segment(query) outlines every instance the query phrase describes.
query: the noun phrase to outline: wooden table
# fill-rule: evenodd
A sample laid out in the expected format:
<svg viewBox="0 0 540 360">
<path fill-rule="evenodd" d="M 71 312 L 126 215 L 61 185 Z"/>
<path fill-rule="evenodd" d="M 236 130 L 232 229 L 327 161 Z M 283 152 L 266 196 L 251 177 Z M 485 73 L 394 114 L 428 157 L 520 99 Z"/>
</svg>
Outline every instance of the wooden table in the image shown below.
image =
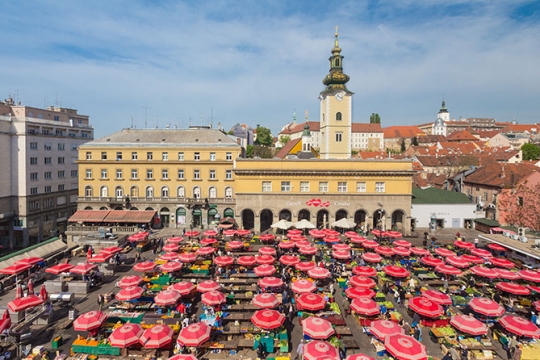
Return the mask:
<svg viewBox="0 0 540 360">
<path fill-rule="evenodd" d="M 231 275 L 231 279 L 238 278 L 242 278 L 240 279 L 247 278 L 254 278 L 259 279 L 259 277 L 254 273 L 239 273 Z"/>
<path fill-rule="evenodd" d="M 258 282 L 258 278 L 244 278 L 240 279 L 235 277 L 236 274 L 232 275 L 230 279 L 223 279 L 219 278 L 217 282 L 221 284 L 234 284 L 232 285 L 240 284 L 238 285 L 247 284 L 251 284 L 256 283 Z"/>
<path fill-rule="evenodd" d="M 222 319 L 222 321 L 231 321 L 250 320 L 252 314 L 241 312 L 233 312 L 235 313 L 231 313 Z"/>
<path fill-rule="evenodd" d="M 344 344 L 347 349 L 358 349 L 360 348 L 357 342 L 353 339 L 348 338 L 346 339 L 342 339 L 343 344 Z"/>
<path fill-rule="evenodd" d="M 250 292 L 255 292 L 257 289 L 255 285 L 235 285 L 231 286 L 222 286 L 223 293 L 224 292 L 247 292 L 252 291 Z"/>
<path fill-rule="evenodd" d="M 261 309 L 249 303 L 247 304 L 238 304 L 230 305 L 223 309 L 223 311 L 254 311 L 259 310 Z"/>
<path fill-rule="evenodd" d="M 349 327 L 343 326 L 336 326 L 335 329 L 336 334 L 341 335 L 351 335 L 352 337 L 352 333 Z"/>
</svg>

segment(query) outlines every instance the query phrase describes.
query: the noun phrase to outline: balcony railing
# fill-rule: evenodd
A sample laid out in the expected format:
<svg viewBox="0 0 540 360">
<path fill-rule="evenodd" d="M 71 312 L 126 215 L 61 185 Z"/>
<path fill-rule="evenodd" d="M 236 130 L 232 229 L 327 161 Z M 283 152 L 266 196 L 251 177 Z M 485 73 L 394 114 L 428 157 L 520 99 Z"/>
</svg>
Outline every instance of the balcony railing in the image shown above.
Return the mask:
<svg viewBox="0 0 540 360">
<path fill-rule="evenodd" d="M 163 202 L 176 203 L 190 205 L 205 205 L 205 198 L 190 198 L 168 197 L 129 197 L 131 205 L 132 204 L 144 202 L 145 203 L 165 203 Z M 125 198 L 109 197 L 79 197 L 77 202 L 88 202 L 111 203 L 125 203 Z M 212 204 L 215 203 L 235 203 L 235 198 L 208 198 L 208 203 Z"/>
</svg>

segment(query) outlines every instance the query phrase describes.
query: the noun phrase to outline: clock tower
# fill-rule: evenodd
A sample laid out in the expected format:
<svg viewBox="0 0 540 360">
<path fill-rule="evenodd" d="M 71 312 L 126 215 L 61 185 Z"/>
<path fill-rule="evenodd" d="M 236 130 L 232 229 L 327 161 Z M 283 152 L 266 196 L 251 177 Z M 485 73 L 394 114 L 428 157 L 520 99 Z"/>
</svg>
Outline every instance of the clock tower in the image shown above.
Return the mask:
<svg viewBox="0 0 540 360">
<path fill-rule="evenodd" d="M 331 51 L 332 55 L 329 59 L 330 63 L 330 70 L 328 75 L 324 78 L 323 83 L 327 87 L 320 94 L 319 98 L 320 102 L 320 134 L 321 138 L 320 157 L 323 159 L 347 159 L 351 157 L 352 99 L 353 93 L 348 90 L 345 84 L 350 80 L 349 76 L 343 73 L 341 49 L 338 40 L 338 32 L 336 27 L 334 46 Z"/>
</svg>

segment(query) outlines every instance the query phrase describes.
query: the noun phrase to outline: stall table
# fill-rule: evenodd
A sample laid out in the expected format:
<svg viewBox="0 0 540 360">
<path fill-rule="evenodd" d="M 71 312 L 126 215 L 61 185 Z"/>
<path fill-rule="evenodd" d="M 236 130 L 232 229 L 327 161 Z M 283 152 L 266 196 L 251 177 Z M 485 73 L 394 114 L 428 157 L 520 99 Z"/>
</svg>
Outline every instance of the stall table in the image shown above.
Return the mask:
<svg viewBox="0 0 540 360">
<path fill-rule="evenodd" d="M 93 355 L 103 355 L 120 356 L 120 348 L 107 345 L 98 345 L 100 342 L 93 340 L 82 339 L 78 339 L 73 342 L 72 347 L 73 352 L 77 353 L 81 353 Z"/>
</svg>

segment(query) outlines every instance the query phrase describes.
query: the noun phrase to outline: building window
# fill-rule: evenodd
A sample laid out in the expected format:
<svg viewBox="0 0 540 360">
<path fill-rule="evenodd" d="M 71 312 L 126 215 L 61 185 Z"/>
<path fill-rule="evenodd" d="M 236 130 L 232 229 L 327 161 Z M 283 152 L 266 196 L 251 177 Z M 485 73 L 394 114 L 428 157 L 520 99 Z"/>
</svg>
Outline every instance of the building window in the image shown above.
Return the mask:
<svg viewBox="0 0 540 360">
<path fill-rule="evenodd" d="M 146 174 L 146 179 L 153 179 L 153 169 L 147 169 Z"/>
<path fill-rule="evenodd" d="M 153 188 L 152 186 L 148 186 L 146 189 L 146 197 L 149 198 L 153 198 L 154 192 L 153 193 Z"/>
<path fill-rule="evenodd" d="M 184 152 L 178 152 L 178 160 L 180 161 L 184 161 Z"/>
<path fill-rule="evenodd" d="M 64 151 L 65 149 L 65 144 L 63 143 L 58 143 L 58 150 L 60 151 Z"/>
<path fill-rule="evenodd" d="M 199 161 L 200 159 L 200 154 L 199 152 L 195 152 L 194 155 L 194 159 L 195 161 Z"/>
<path fill-rule="evenodd" d="M 40 206 L 40 205 L 39 201 L 33 201 L 29 203 L 29 210 L 33 211 L 34 210 L 39 210 Z"/>
<path fill-rule="evenodd" d="M 117 199 L 122 199 L 123 197 L 123 190 L 121 186 L 119 186 L 115 188 L 115 195 Z"/>
<path fill-rule="evenodd" d="M 228 180 L 232 180 L 232 170 L 226 170 L 226 175 L 225 179 Z"/>
<path fill-rule="evenodd" d="M 282 181 L 281 184 L 281 191 L 284 192 L 290 192 L 291 190 L 291 185 L 290 181 Z"/>
<path fill-rule="evenodd" d="M 184 170 L 182 169 L 178 169 L 178 179 L 184 179 L 185 177 Z"/>
<path fill-rule="evenodd" d="M 303 192 L 309 192 L 310 190 L 310 183 L 308 182 L 300 182 L 300 191 Z"/>
<path fill-rule="evenodd" d="M 50 171 L 44 173 L 44 178 L 47 179 L 52 179 L 52 172 Z"/>
<path fill-rule="evenodd" d="M 228 161 L 232 161 L 232 154 L 231 152 L 227 152 L 226 155 L 226 160 Z"/>
<path fill-rule="evenodd" d="M 131 154 L 132 160 L 138 160 L 138 153 L 136 152 L 132 152 Z"/>
<path fill-rule="evenodd" d="M 194 173 L 193 178 L 196 179 L 200 179 L 200 170 L 194 170 Z"/>
<path fill-rule="evenodd" d="M 52 151 L 52 144 L 50 143 L 45 143 L 44 146 L 44 150 L 50 151 L 51 149 Z"/>
<path fill-rule="evenodd" d="M 44 159 L 44 163 L 47 164 L 51 164 L 52 162 L 52 157 L 45 157 Z"/>
<path fill-rule="evenodd" d="M 225 198 L 230 199 L 233 197 L 233 189 L 231 187 L 227 187 L 226 189 L 225 187 Z"/>
<path fill-rule="evenodd" d="M 116 179 L 121 179 L 123 178 L 122 169 L 117 169 L 116 172 Z"/>
<path fill-rule="evenodd" d="M 90 152 L 86 152 L 86 160 L 92 160 L 92 153 Z"/>
<path fill-rule="evenodd" d="M 169 196 L 169 188 L 167 186 L 163 186 L 161 189 L 161 197 L 164 198 L 168 198 Z"/>
<path fill-rule="evenodd" d="M 107 152 L 101 152 L 101 160 L 107 160 Z"/>
<path fill-rule="evenodd" d="M 375 187 L 375 191 L 377 192 L 384 193 L 385 191 L 385 183 L 383 182 L 376 182 Z"/>
<path fill-rule="evenodd" d="M 183 186 L 179 186 L 177 189 L 177 197 L 180 198 L 184 198 L 185 196 L 185 188 Z"/>
<path fill-rule="evenodd" d="M 107 169 L 101 169 L 101 179 L 107 179 Z"/>
<path fill-rule="evenodd" d="M 139 196 L 138 187 L 136 186 L 132 186 L 130 190 L 130 196 L 133 198 L 135 198 Z"/>
<path fill-rule="evenodd" d="M 63 191 L 65 190 L 65 186 L 64 184 L 60 184 L 59 186 L 58 184 L 58 191 Z"/>
<path fill-rule="evenodd" d="M 214 152 L 210 152 L 210 159 L 211 161 L 215 161 L 216 159 L 216 153 Z"/>
<path fill-rule="evenodd" d="M 65 178 L 65 172 L 64 170 L 60 170 L 59 172 L 58 170 L 58 178 Z"/>
<path fill-rule="evenodd" d="M 71 177 L 74 178 L 78 177 L 78 170 L 71 170 Z"/>
<path fill-rule="evenodd" d="M 341 112 L 337 112 L 336 115 L 336 119 L 337 121 L 341 121 L 342 119 L 342 114 Z"/>
<path fill-rule="evenodd" d="M 63 131 L 60 129 L 56 129 L 55 134 L 58 136 L 63 136 Z"/>
<path fill-rule="evenodd" d="M 342 132 L 336 132 L 336 142 L 342 142 L 342 138 L 343 134 Z"/>
<path fill-rule="evenodd" d="M 169 179 L 168 169 L 162 169 L 162 179 L 167 180 L 165 179 Z"/>
<path fill-rule="evenodd" d="M 359 192 L 366 192 L 366 183 L 364 182 L 357 182 L 356 187 L 356 191 Z"/>
<path fill-rule="evenodd" d="M 118 161 L 122 160 L 123 156 L 122 152 L 116 152 L 116 160 Z"/>
<path fill-rule="evenodd" d="M 168 152 L 163 152 L 162 155 L 162 161 L 168 161 Z"/>
<path fill-rule="evenodd" d="M 214 170 L 210 170 L 209 179 L 213 180 L 216 179 L 216 171 Z"/>
<path fill-rule="evenodd" d="M 52 199 L 45 199 L 44 202 L 44 208 L 52 208 L 54 205 L 54 203 Z M 46 216 L 44 220 L 47 221 L 47 217 Z"/>
<path fill-rule="evenodd" d="M 51 193 L 52 191 L 52 187 L 50 186 L 45 186 L 44 191 L 46 193 Z"/>
<path fill-rule="evenodd" d="M 151 152 L 147 152 L 147 160 L 153 160 L 153 153 Z"/>
<path fill-rule="evenodd" d="M 200 188 L 197 186 L 193 188 L 193 198 L 197 199 L 201 198 Z"/>
<path fill-rule="evenodd" d="M 270 181 L 263 181 L 262 184 L 262 192 L 271 192 L 272 190 L 272 182 Z"/>
<path fill-rule="evenodd" d="M 30 188 L 30 194 L 32 195 L 36 195 L 38 192 L 38 188 L 36 187 L 32 187 L 34 188 Z"/>
<path fill-rule="evenodd" d="M 64 164 L 65 162 L 65 158 L 63 157 L 58 157 L 58 164 Z"/>
<path fill-rule="evenodd" d="M 210 187 L 209 192 L 209 198 L 215 199 L 217 196 L 217 191 L 215 187 Z"/>
<path fill-rule="evenodd" d="M 38 143 L 36 142 L 30 142 L 30 150 L 37 150 L 38 148 Z"/>
<path fill-rule="evenodd" d="M 328 182 L 319 182 L 319 192 L 328 192 Z"/>
<path fill-rule="evenodd" d="M 347 192 L 347 182 L 338 182 L 338 192 Z"/>
<path fill-rule="evenodd" d="M 36 157 L 31 157 L 30 160 L 30 164 L 33 165 L 37 165 L 38 163 L 38 158 Z"/>
<path fill-rule="evenodd" d="M 138 179 L 138 169 L 132 169 L 131 172 L 131 179 Z"/>
<path fill-rule="evenodd" d="M 108 188 L 106 186 L 102 186 L 100 189 L 100 197 L 104 198 L 108 197 Z"/>
</svg>

